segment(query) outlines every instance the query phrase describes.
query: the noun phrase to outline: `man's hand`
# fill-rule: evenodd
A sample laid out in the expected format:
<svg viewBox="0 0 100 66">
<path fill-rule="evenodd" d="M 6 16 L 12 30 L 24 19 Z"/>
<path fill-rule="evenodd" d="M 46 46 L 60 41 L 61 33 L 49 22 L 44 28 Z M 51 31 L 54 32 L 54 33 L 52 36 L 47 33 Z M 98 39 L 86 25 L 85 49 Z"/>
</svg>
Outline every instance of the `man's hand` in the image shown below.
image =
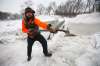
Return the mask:
<svg viewBox="0 0 100 66">
<path fill-rule="evenodd" d="M 51 24 L 48 24 L 48 28 L 47 29 L 52 33 L 56 33 L 58 31 L 55 29 L 53 29 Z"/>
<path fill-rule="evenodd" d="M 28 33 L 27 33 L 30 38 L 33 38 L 37 35 L 38 31 L 39 30 L 33 30 L 29 29 Z"/>
<path fill-rule="evenodd" d="M 55 29 L 50 28 L 49 31 L 52 33 L 56 33 L 58 31 Z"/>
<path fill-rule="evenodd" d="M 30 38 L 33 38 L 33 31 L 28 31 L 28 33 L 27 33 Z"/>
</svg>

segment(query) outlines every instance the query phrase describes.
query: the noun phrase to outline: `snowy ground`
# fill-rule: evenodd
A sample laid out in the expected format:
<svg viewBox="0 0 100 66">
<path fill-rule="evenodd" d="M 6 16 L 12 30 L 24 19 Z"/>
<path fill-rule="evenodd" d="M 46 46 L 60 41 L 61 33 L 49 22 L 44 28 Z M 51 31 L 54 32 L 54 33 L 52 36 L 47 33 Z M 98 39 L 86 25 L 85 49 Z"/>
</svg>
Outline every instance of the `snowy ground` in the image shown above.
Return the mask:
<svg viewBox="0 0 100 66">
<path fill-rule="evenodd" d="M 93 31 L 88 31 L 92 34 L 87 34 L 89 33 L 87 31 L 91 29 L 84 30 L 82 30 L 87 32 L 88 33 L 83 34 L 83 32 L 80 32 L 81 28 L 80 31 L 77 26 L 76 30 L 78 31 L 79 30 L 80 33 L 78 33 L 73 30 L 72 29 L 74 28 L 71 28 L 71 32 L 76 34 L 79 36 L 69 37 L 65 37 L 65 34 L 63 32 L 59 32 L 56 34 L 54 36 L 51 40 L 48 40 L 48 44 L 49 50 L 50 51 L 53 53 L 53 56 L 49 58 L 45 57 L 42 52 L 42 48 L 40 43 L 39 42 L 35 42 L 34 47 L 33 45 L 32 60 L 29 62 L 27 62 L 27 58 L 26 51 L 27 49 L 26 34 L 24 34 L 22 33 L 20 27 L 21 29 L 21 20 L 17 20 L 13 21 L 0 21 L 0 51 L 1 49 L 0 56 L 0 66 L 100 66 L 100 62 L 99 64 L 100 58 L 100 33 L 96 33 L 99 32 L 99 27 L 94 26 L 92 22 L 92 26 L 96 29 L 93 33 Z M 47 39 L 47 34 L 46 36 L 43 32 L 43 34 Z M 66 27 L 68 24 L 69 23 L 65 23 Z M 67 19 L 64 21 L 67 22 Z M 79 28 L 81 27 L 80 25 Z M 81 18 L 80 16 L 79 18 Z M 89 24 L 91 24 L 90 22 Z M 97 24 L 96 22 L 95 24 Z M 73 27 L 75 27 L 74 25 Z M 94 15 L 93 16 L 94 18 Z M 73 18 L 72 19 L 73 21 Z M 85 25 L 84 26 L 85 28 Z"/>
</svg>

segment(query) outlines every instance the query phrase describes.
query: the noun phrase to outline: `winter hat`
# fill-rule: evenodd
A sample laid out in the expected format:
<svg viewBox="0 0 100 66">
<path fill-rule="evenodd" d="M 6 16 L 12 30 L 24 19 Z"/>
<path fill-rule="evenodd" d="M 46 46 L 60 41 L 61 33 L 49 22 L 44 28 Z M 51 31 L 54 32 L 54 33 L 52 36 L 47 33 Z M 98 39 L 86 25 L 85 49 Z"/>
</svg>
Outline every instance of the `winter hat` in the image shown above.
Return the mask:
<svg viewBox="0 0 100 66">
<path fill-rule="evenodd" d="M 32 8 L 28 7 L 26 8 L 25 9 L 25 15 L 28 11 L 29 12 L 35 13 L 35 12 Z"/>
</svg>

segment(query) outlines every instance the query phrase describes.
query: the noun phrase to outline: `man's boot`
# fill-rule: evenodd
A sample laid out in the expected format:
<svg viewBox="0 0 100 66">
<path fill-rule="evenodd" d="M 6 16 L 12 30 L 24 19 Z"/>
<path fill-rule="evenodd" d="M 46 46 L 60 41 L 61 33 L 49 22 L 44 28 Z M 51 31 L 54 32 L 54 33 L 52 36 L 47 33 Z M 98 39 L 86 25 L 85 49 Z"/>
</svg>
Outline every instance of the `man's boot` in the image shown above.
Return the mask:
<svg viewBox="0 0 100 66">
<path fill-rule="evenodd" d="M 27 61 L 30 61 L 31 60 L 31 56 L 30 55 L 27 59 Z"/>
<path fill-rule="evenodd" d="M 43 54 L 47 57 L 51 57 L 52 55 L 52 53 L 45 53 Z"/>
</svg>

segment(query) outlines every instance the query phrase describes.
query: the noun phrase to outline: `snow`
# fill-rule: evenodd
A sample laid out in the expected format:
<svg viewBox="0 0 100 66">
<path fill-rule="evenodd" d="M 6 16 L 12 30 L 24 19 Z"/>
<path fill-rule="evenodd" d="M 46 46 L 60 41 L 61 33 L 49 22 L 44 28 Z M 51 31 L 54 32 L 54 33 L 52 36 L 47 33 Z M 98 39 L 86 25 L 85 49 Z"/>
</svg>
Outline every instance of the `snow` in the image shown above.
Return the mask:
<svg viewBox="0 0 100 66">
<path fill-rule="evenodd" d="M 71 18 L 65 18 L 65 19 L 68 24 L 68 22 L 71 23 L 78 23 L 87 24 L 91 24 L 100 23 L 100 13 L 96 13 L 98 12 L 94 13 L 88 14 L 83 14 L 79 15 L 74 18 L 75 17 Z"/>
<path fill-rule="evenodd" d="M 65 21 L 64 18 L 60 17 L 61 16 L 57 16 L 51 15 L 52 16 L 46 15 L 41 15 L 36 17 L 38 18 L 42 21 L 47 23 L 48 24 L 52 24 L 52 28 L 56 28 L 61 26 L 64 22 Z"/>
<path fill-rule="evenodd" d="M 49 51 L 53 53 L 53 56 L 49 58 L 44 56 L 42 52 L 42 48 L 40 43 L 36 41 L 32 49 L 33 50 L 32 55 L 32 60 L 29 62 L 27 62 L 27 51 L 26 53 L 27 47 L 26 34 L 22 33 L 21 28 L 21 20 L 14 20 L 10 21 L 0 21 L 0 51 L 1 49 L 0 56 L 0 66 L 100 66 L 100 36 L 100 32 L 94 33 L 96 34 L 88 35 L 81 35 L 69 37 L 65 36 L 65 33 L 61 32 L 59 32 L 53 36 L 51 40 L 48 40 L 48 45 Z M 83 16 L 84 15 L 80 15 L 74 18 L 70 18 L 71 20 L 75 19 L 79 17 L 80 19 L 78 20 L 81 20 L 81 16 Z M 45 33 L 46 32 L 42 33 L 47 39 L 49 32 Z M 62 22 L 63 20 L 64 19 L 58 18 L 57 20 L 60 21 Z M 98 14 L 94 13 L 92 15 L 98 16 Z M 90 15 L 86 15 L 88 16 L 84 16 L 84 18 L 89 17 Z M 53 18 L 49 17 L 47 18 L 52 20 L 51 21 L 53 20 Z M 69 19 L 68 20 L 66 19 L 65 21 L 68 21 Z M 56 15 L 54 18 L 55 20 L 55 17 L 57 17 Z M 65 24 L 65 26 L 69 26 L 67 25 Z M 61 20 L 58 20 L 58 19 L 62 19 Z M 44 18 L 45 20 L 45 17 Z"/>
<path fill-rule="evenodd" d="M 21 20 L 10 21 L 12 20 L 6 21 L 7 20 L 3 21 L 0 21 L 0 32 L 5 32 L 6 31 L 10 32 L 21 28 L 21 25 L 20 27 L 21 23 Z"/>
</svg>

